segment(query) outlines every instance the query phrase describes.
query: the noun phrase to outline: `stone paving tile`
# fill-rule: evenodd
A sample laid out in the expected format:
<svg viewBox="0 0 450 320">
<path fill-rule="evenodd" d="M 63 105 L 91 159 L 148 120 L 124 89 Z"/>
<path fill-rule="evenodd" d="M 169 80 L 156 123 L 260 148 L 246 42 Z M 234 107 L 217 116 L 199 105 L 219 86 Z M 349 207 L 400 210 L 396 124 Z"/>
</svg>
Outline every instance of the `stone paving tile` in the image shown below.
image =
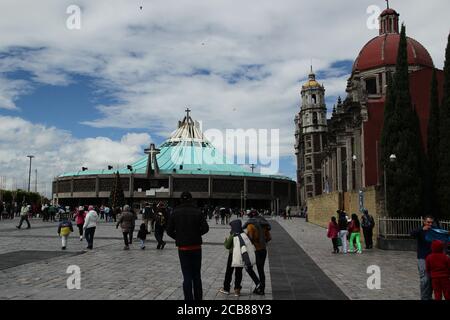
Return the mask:
<svg viewBox="0 0 450 320">
<path fill-rule="evenodd" d="M 0 271 L 0 299 L 157 299 L 181 300 L 184 298 L 182 290 L 182 275 L 177 250 L 172 239 L 165 235 L 167 244 L 164 250 L 157 250 L 153 234 L 149 235 L 145 250 L 139 249 L 138 241 L 134 241 L 129 251 L 123 251 L 123 242 L 120 230 L 116 230 L 115 224 L 102 222 L 96 231 L 93 250 L 80 255 L 49 259 L 21 265 Z M 223 246 L 223 239 L 229 234 L 229 226 L 216 225 L 210 221 L 210 232 L 203 237 L 202 266 L 202 281 L 205 299 L 229 300 L 242 299 L 261 299 L 261 297 L 250 294 L 253 289 L 251 278 L 244 271 L 243 284 L 243 297 L 225 296 L 218 292 L 224 277 L 228 252 Z M 11 221 L 0 221 L 0 254 L 23 250 L 41 250 L 60 251 L 61 242 L 56 234 L 57 223 L 44 222 L 35 219 L 31 221 L 32 228 L 20 230 L 15 229 L 18 219 Z M 78 265 L 81 270 L 81 290 L 69 290 L 66 286 L 67 279 L 70 275 L 65 272 L 70 265 Z M 78 252 L 85 251 L 86 241 L 79 242 L 77 229 L 68 239 L 67 252 Z M 264 299 L 272 299 L 269 270 L 269 261 L 265 267 L 268 285 Z"/>
<path fill-rule="evenodd" d="M 166 236 L 167 245 L 163 251 L 157 250 L 153 234 L 149 236 L 145 250 L 140 250 L 137 240 L 133 244 L 131 250 L 123 252 L 123 241 L 120 231 L 115 229 L 115 224 L 102 222 L 97 231 L 93 250 L 80 255 L 56 258 L 22 265 L 0 271 L 0 299 L 160 299 L 179 300 L 183 299 L 182 284 L 182 276 L 176 248 L 172 239 Z M 335 284 L 351 299 L 419 299 L 419 284 L 415 252 L 384 251 L 376 249 L 364 251 L 362 255 L 331 255 L 331 241 L 327 238 L 325 229 L 306 222 L 302 219 L 285 220 L 276 218 L 280 224 Z M 228 252 L 223 248 L 223 241 L 229 231 L 228 226 L 216 225 L 214 220 L 210 220 L 210 232 L 203 237 L 202 279 L 205 299 L 230 300 L 258 300 L 273 299 L 270 275 L 270 259 L 266 263 L 266 296 L 252 296 L 253 284 L 248 275 L 243 271 L 242 297 L 226 296 L 217 291 L 222 286 Z M 0 221 L 0 254 L 23 250 L 41 250 L 60 251 L 61 242 L 56 234 L 57 224 L 33 219 L 31 229 L 16 230 L 15 226 L 18 222 L 17 218 L 12 221 Z M 69 276 L 66 272 L 68 265 L 78 265 L 81 269 L 81 290 L 67 290 L 66 281 Z M 381 269 L 381 290 L 369 290 L 365 284 L 369 276 L 366 272 L 369 265 L 378 265 Z M 85 250 L 86 241 L 80 242 L 75 229 L 68 242 L 68 252 L 80 252 Z"/>
<path fill-rule="evenodd" d="M 331 254 L 332 248 L 331 240 L 326 237 L 326 229 L 307 222 L 301 218 L 295 218 L 291 220 L 287 220 L 277 217 L 276 220 L 305 251 L 324 272 L 350 299 L 396 300 L 416 300 L 420 298 L 419 287 L 419 278 L 417 268 L 416 252 L 388 251 L 376 249 L 364 250 L 362 254 Z M 379 266 L 381 271 L 381 290 L 371 290 L 367 288 L 367 279 L 371 274 L 367 274 L 367 268 L 372 265 Z"/>
</svg>

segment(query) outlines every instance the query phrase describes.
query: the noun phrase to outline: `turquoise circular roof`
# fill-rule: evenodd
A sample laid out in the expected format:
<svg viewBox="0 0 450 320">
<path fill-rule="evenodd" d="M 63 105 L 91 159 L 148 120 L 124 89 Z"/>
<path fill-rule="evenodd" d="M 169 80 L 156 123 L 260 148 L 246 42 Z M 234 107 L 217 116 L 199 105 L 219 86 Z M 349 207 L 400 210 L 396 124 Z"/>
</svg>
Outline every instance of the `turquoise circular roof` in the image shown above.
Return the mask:
<svg viewBox="0 0 450 320">
<path fill-rule="evenodd" d="M 272 178 L 287 180 L 293 180 L 288 177 L 277 175 L 263 175 L 259 173 L 253 173 L 243 166 L 236 164 L 216 150 L 216 148 L 204 137 L 197 124 L 188 114 L 179 124 L 178 128 L 169 139 L 159 146 L 159 152 L 156 156 L 157 163 L 159 168 L 159 174 L 165 175 L 174 174 L 201 175 L 218 175 L 241 176 Z M 59 176 L 60 177 L 90 175 L 113 174 L 118 171 L 121 174 L 128 174 L 131 172 L 126 168 L 122 168 L 118 170 L 90 170 L 66 173 Z M 145 156 L 132 164 L 132 172 L 136 174 L 146 174 L 148 160 L 149 156 Z"/>
</svg>

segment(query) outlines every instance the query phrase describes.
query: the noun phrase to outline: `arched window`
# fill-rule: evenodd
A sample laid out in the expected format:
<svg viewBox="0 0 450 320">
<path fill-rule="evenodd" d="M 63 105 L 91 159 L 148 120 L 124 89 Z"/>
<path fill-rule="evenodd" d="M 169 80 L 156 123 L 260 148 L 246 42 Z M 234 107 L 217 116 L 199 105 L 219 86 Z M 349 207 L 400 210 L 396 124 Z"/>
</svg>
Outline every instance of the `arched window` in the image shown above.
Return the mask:
<svg viewBox="0 0 450 320">
<path fill-rule="evenodd" d="M 312 94 L 312 100 L 313 104 L 316 104 L 317 103 L 317 99 L 316 94 Z"/>
</svg>

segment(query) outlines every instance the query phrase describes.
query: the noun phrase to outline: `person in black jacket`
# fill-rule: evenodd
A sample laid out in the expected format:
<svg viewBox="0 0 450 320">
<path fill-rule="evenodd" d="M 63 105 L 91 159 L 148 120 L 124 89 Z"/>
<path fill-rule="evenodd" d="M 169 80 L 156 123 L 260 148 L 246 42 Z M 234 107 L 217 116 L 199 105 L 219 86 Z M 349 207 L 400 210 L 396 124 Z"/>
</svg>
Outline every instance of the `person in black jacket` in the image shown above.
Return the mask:
<svg viewBox="0 0 450 320">
<path fill-rule="evenodd" d="M 341 210 L 337 210 L 338 216 L 339 236 L 341 240 L 342 245 L 344 254 L 347 254 L 348 250 L 347 236 L 348 234 L 348 226 L 349 222 L 348 221 L 348 217 L 345 211 Z"/>
<path fill-rule="evenodd" d="M 181 195 L 181 205 L 174 209 L 173 213 L 169 219 L 168 225 L 166 230 L 168 235 L 175 240 L 178 250 L 181 268 L 183 275 L 183 288 L 185 300 L 202 300 L 201 264 L 202 256 L 201 243 L 202 245 L 202 236 L 210 230 L 206 220 L 201 213 L 200 209 L 196 208 L 192 203 L 192 197 L 190 193 L 185 191 Z"/>
<path fill-rule="evenodd" d="M 423 221 L 423 226 L 417 229 L 412 231 L 410 234 L 412 237 L 417 239 L 417 250 L 418 268 L 420 280 L 420 286 L 421 300 L 432 300 L 432 291 L 431 280 L 428 275 L 426 271 L 426 258 L 431 252 L 431 242 L 426 241 L 426 236 L 429 231 L 432 227 L 434 220 L 434 218 L 430 216 L 426 216 Z"/>
<path fill-rule="evenodd" d="M 146 226 L 145 223 L 142 223 L 140 226 L 140 230 L 138 232 L 137 237 L 140 241 L 140 246 L 143 251 L 145 248 L 145 242 L 147 234 Z"/>
<path fill-rule="evenodd" d="M 157 210 L 154 221 L 155 221 L 155 238 L 157 241 L 157 249 L 164 249 L 164 247 L 166 243 L 163 239 L 165 229 L 167 224 L 168 218 L 168 216 L 164 203 L 160 201 L 157 206 Z"/>
</svg>

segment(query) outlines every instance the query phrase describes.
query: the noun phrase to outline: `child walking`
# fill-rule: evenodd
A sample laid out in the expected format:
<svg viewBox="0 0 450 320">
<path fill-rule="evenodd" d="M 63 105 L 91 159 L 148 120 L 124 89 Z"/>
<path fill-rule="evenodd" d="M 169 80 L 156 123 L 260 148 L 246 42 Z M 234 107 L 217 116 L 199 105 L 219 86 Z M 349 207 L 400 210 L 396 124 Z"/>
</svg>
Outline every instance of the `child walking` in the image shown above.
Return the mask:
<svg viewBox="0 0 450 320">
<path fill-rule="evenodd" d="M 65 250 L 66 248 L 68 236 L 69 236 L 72 231 L 73 233 L 73 227 L 71 222 L 67 217 L 66 215 L 63 215 L 62 221 L 59 223 L 58 230 L 58 234 L 61 238 L 62 242 L 62 250 Z"/>
<path fill-rule="evenodd" d="M 339 253 L 338 242 L 339 226 L 336 220 L 336 217 L 333 216 L 328 226 L 328 230 L 327 235 L 328 238 L 331 238 L 333 246 L 333 252 L 334 254 Z"/>
<path fill-rule="evenodd" d="M 351 221 L 348 227 L 348 230 L 350 234 L 350 241 L 349 239 L 350 245 L 350 252 L 355 252 L 359 254 L 363 253 L 362 252 L 360 240 L 360 223 L 357 215 L 356 214 L 352 214 L 351 219 Z M 356 240 L 356 242 L 357 250 L 354 250 L 354 240 Z"/>
<path fill-rule="evenodd" d="M 140 226 L 140 230 L 138 232 L 137 237 L 140 241 L 140 246 L 143 251 L 145 248 L 145 242 L 147 234 L 146 225 L 147 224 L 143 223 Z"/>
<path fill-rule="evenodd" d="M 431 247 L 432 253 L 427 256 L 426 261 L 426 271 L 431 279 L 432 281 L 432 287 L 434 295 L 434 300 L 442 300 L 443 295 L 446 301 L 450 300 L 450 258 L 444 252 L 444 242 L 437 240 L 433 240 Z"/>
</svg>

